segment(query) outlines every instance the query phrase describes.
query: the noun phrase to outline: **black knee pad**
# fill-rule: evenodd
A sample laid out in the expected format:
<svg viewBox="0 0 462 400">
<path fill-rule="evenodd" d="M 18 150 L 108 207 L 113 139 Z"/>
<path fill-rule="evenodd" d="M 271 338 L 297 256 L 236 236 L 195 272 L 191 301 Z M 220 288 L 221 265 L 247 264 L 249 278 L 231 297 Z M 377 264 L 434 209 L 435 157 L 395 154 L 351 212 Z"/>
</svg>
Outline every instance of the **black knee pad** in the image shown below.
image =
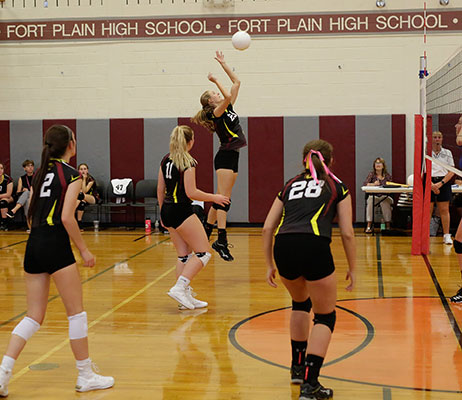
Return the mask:
<svg viewBox="0 0 462 400">
<path fill-rule="evenodd" d="M 314 318 L 313 320 L 315 325 L 318 324 L 322 324 L 326 326 L 332 331 L 333 333 L 336 320 L 336 312 L 334 309 L 334 311 L 328 314 L 316 314 L 315 312 Z"/>
<path fill-rule="evenodd" d="M 312 303 L 310 298 L 308 296 L 308 299 L 303 302 L 298 302 L 292 301 L 292 310 L 304 311 L 308 313 L 311 311 L 312 307 Z"/>
<path fill-rule="evenodd" d="M 462 254 L 462 242 L 459 241 L 455 239 L 454 238 L 453 245 L 456 254 Z"/>
<path fill-rule="evenodd" d="M 8 202 L 5 200 L 0 200 L 0 209 L 4 208 L 8 208 Z"/>
<path fill-rule="evenodd" d="M 217 210 L 222 210 L 228 212 L 230 208 L 230 203 L 225 205 L 225 206 L 220 205 L 216 203 L 213 203 L 212 207 Z"/>
<path fill-rule="evenodd" d="M 85 211 L 84 210 L 87 204 L 85 203 L 87 202 L 81 201 L 77 207 L 77 210 L 81 211 Z"/>
</svg>

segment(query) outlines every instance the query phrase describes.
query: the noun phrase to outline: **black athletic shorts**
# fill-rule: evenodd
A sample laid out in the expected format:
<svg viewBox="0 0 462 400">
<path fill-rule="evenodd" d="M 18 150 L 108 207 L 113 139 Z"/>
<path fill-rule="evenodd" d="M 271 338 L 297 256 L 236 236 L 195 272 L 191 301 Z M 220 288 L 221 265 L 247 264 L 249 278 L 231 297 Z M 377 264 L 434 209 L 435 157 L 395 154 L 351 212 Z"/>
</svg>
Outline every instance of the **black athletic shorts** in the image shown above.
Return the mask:
<svg viewBox="0 0 462 400">
<path fill-rule="evenodd" d="M 229 169 L 236 173 L 238 172 L 239 156 L 239 152 L 235 150 L 219 150 L 216 155 L 214 159 L 214 166 L 215 170 L 222 169 Z"/>
<path fill-rule="evenodd" d="M 431 195 L 431 202 L 443 202 L 450 201 L 452 197 L 452 191 L 450 182 L 446 182 L 440 189 L 439 188 L 440 192 L 437 196 L 432 190 Z M 441 181 L 444 177 L 432 177 L 432 183 L 437 183 Z"/>
<path fill-rule="evenodd" d="M 161 216 L 162 222 L 165 227 L 170 227 L 175 229 L 179 227 L 187 218 L 194 214 L 193 209 L 191 204 L 179 203 L 163 203 L 161 210 Z"/>
<path fill-rule="evenodd" d="M 328 276 L 334 272 L 335 268 L 330 248 L 330 243 L 329 239 L 311 234 L 294 233 L 292 234 L 286 234 L 276 235 L 273 252 L 275 261 L 280 275 L 290 281 L 302 276 L 309 281 L 314 281 L 319 280 Z"/>
<path fill-rule="evenodd" d="M 24 270 L 28 273 L 32 274 L 45 273 L 51 274 L 76 262 L 72 250 L 69 237 L 67 232 L 63 225 L 57 225 L 55 226 L 45 226 L 32 229 L 27 243 L 24 262 Z"/>
</svg>

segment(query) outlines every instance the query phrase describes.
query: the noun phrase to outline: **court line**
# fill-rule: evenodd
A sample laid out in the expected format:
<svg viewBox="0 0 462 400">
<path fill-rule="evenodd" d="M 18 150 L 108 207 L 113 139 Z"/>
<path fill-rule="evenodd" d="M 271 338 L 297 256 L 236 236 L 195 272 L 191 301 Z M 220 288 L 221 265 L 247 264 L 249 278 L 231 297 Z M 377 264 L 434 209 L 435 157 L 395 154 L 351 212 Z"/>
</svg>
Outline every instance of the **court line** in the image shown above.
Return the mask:
<svg viewBox="0 0 462 400">
<path fill-rule="evenodd" d="M 377 265 L 378 287 L 378 294 L 379 298 L 384 298 L 383 274 L 382 265 L 381 252 L 380 239 L 381 235 L 379 234 L 377 235 L 376 236 L 376 245 L 377 261 Z"/>
<path fill-rule="evenodd" d="M 6 249 L 17 245 L 23 243 L 27 242 L 27 240 L 22 240 L 22 241 L 10 244 L 6 246 L 2 247 L 0 247 L 0 250 Z"/>
<path fill-rule="evenodd" d="M 160 244 L 170 239 L 170 237 L 168 237 L 156 243 L 125 259 L 120 261 L 101 271 L 95 274 L 83 281 L 82 280 L 82 285 L 98 277 L 114 268 L 121 263 L 128 261 L 159 245 Z M 0 328 L 1 328 L 9 323 L 14 321 L 23 316 L 27 313 L 27 310 L 15 316 L 4 322 L 0 323 Z M 53 296 L 48 299 L 48 303 L 61 296 L 58 294 Z"/>
<path fill-rule="evenodd" d="M 428 255 L 422 255 L 428 270 L 438 294 L 446 313 L 452 328 L 459 344 L 459 346 L 462 350 L 462 333 L 460 328 L 450 306 L 449 305 L 445 295 L 441 287 L 431 264 L 427 256 Z"/>
<path fill-rule="evenodd" d="M 117 305 L 100 316 L 93 321 L 88 325 L 88 329 L 93 327 L 106 318 L 127 304 L 150 288 L 166 276 L 168 275 L 176 269 L 176 266 L 173 266 L 166 271 L 155 279 L 124 300 Z M 35 364 L 39 364 L 53 354 L 61 349 L 69 343 L 69 337 L 40 357 L 35 360 L 31 363 L 12 376 L 11 383 L 18 379 L 30 370 L 30 366 Z"/>
</svg>

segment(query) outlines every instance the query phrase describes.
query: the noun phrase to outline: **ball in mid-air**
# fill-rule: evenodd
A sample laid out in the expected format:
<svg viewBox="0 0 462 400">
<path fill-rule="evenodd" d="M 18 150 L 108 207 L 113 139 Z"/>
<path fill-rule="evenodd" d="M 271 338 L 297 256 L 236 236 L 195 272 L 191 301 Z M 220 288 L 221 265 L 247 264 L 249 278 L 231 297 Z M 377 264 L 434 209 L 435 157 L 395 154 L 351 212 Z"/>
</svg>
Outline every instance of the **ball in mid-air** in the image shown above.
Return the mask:
<svg viewBox="0 0 462 400">
<path fill-rule="evenodd" d="M 238 50 L 243 50 L 247 49 L 250 45 L 251 41 L 251 37 L 250 36 L 247 32 L 243 31 L 237 31 L 232 37 L 232 43 L 234 47 Z"/>
</svg>

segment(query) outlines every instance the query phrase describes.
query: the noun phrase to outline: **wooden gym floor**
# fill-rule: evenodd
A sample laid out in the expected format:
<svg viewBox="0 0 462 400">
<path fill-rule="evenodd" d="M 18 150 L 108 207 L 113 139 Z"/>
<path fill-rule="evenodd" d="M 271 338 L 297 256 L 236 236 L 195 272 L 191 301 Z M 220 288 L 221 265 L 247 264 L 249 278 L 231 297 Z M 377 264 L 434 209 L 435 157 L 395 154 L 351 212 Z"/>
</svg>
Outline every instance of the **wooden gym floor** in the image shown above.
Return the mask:
<svg viewBox="0 0 462 400">
<path fill-rule="evenodd" d="M 83 233 L 87 243 L 98 259 L 94 269 L 81 268 L 85 304 L 89 325 L 90 353 L 102 373 L 115 376 L 115 387 L 105 391 L 77 394 L 74 390 L 76 372 L 67 337 L 68 326 L 63 306 L 52 285 L 47 316 L 41 329 L 30 341 L 18 361 L 9 387 L 11 399 L 215 399 L 298 399 L 299 388 L 289 383 L 290 351 L 288 329 L 290 299 L 282 285 L 273 290 L 265 282 L 265 268 L 261 247 L 260 228 L 232 228 L 228 234 L 235 262 L 225 263 L 216 254 L 192 284 L 199 298 L 210 302 L 207 310 L 178 311 L 176 303 L 165 294 L 175 281 L 174 265 L 176 256 L 168 235 L 154 234 L 146 238 L 143 231 L 103 230 L 96 234 L 91 231 Z M 396 399 L 462 399 L 462 306 L 448 304 L 447 298 L 457 291 L 460 280 L 456 259 L 451 246 L 442 245 L 442 238 L 431 238 L 431 253 L 427 258 L 410 255 L 411 237 L 367 237 L 358 229 L 358 283 L 353 293 L 344 291 L 346 263 L 339 235 L 335 230 L 332 246 L 339 280 L 338 293 L 337 324 L 320 382 L 334 389 L 335 400 L 348 399 L 387 400 Z M 27 311 L 22 264 L 27 235 L 20 230 L 0 234 L 0 353 L 4 352 L 11 330 Z"/>
</svg>

